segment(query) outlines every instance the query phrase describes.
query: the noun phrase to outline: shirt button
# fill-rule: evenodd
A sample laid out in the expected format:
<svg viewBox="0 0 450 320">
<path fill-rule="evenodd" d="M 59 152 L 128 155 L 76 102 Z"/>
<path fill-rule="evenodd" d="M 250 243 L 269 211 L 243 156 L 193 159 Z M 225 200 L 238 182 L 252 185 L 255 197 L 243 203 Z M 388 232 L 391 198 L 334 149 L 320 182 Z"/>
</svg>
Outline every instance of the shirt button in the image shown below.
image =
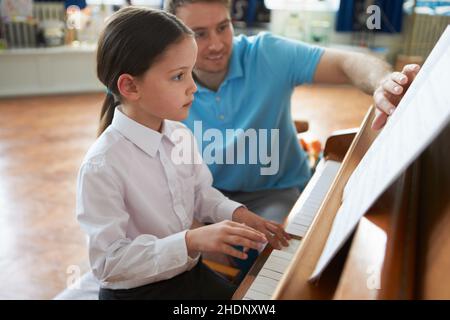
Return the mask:
<svg viewBox="0 0 450 320">
<path fill-rule="evenodd" d="M 224 115 L 220 115 L 219 118 L 220 120 L 224 120 L 225 119 Z"/>
<path fill-rule="evenodd" d="M 216 99 L 217 102 L 220 102 L 221 99 L 220 96 L 217 96 Z"/>
</svg>

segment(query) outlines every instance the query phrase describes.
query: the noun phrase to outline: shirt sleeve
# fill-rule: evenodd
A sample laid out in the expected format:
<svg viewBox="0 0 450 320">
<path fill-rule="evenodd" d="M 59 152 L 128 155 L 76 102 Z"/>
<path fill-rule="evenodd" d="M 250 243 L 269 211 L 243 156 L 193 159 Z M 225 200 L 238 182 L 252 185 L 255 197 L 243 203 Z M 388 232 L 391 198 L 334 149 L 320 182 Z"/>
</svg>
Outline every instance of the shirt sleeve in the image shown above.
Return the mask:
<svg viewBox="0 0 450 320">
<path fill-rule="evenodd" d="M 93 273 L 100 280 L 102 287 L 126 289 L 142 285 L 143 279 L 148 283 L 170 278 L 188 269 L 189 261 L 185 239 L 186 230 L 160 239 L 153 235 L 147 234 L 140 235 L 134 239 L 127 238 L 126 232 L 129 216 L 126 210 L 124 200 L 124 186 L 121 182 L 119 174 L 110 166 L 105 164 L 86 164 L 82 165 L 78 176 L 77 199 L 77 218 L 83 230 L 87 233 L 89 242 L 89 257 Z"/>
<path fill-rule="evenodd" d="M 261 57 L 262 61 L 272 72 L 274 76 L 283 78 L 288 80 L 292 86 L 296 86 L 306 83 L 312 83 L 317 66 L 324 51 L 322 48 L 299 41 L 289 39 L 282 37 L 276 36 L 270 33 L 263 33 L 258 37 L 257 44 L 259 48 L 258 53 Z"/>
<path fill-rule="evenodd" d="M 232 220 L 233 212 L 238 208 L 243 206 L 242 204 L 229 199 L 218 190 L 212 186 L 213 179 L 210 170 L 202 160 L 201 163 L 194 165 L 195 183 L 195 198 L 194 209 L 195 217 L 201 222 L 209 222 L 213 223 L 225 220 Z M 201 160 L 201 156 L 198 150 L 197 142 L 191 132 L 190 136 L 194 146 L 193 150 L 195 158 Z"/>
</svg>

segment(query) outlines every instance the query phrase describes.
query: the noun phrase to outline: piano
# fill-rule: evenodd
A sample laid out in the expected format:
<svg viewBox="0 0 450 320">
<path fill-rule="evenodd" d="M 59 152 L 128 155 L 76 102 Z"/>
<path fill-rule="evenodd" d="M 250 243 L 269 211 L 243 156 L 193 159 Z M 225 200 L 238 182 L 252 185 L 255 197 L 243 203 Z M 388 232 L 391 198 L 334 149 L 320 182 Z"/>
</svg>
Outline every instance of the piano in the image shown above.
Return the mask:
<svg viewBox="0 0 450 320">
<path fill-rule="evenodd" d="M 375 107 L 370 108 L 359 129 L 334 135 L 327 140 L 323 157 L 310 181 L 295 204 L 285 222 L 285 230 L 293 236 L 288 247 L 275 251 L 268 245 L 261 253 L 255 263 L 234 294 L 233 299 L 259 300 L 272 299 L 368 299 L 450 299 L 450 92 L 443 87 L 450 82 L 450 25 L 432 52 L 386 127 L 381 133 L 371 129 L 371 124 L 375 116 Z M 361 195 L 361 199 L 356 199 L 350 195 Z"/>
<path fill-rule="evenodd" d="M 301 299 L 450 299 L 450 196 L 450 122 L 420 156 L 381 196 L 360 221 L 354 233 L 316 282 L 308 281 L 324 248 L 335 216 L 341 203 L 342 194 L 347 181 L 378 134 L 370 128 L 375 112 L 373 106 L 364 119 L 360 129 L 336 134 L 327 140 L 323 158 L 312 178 L 292 209 L 285 223 L 285 230 L 293 236 L 289 246 L 277 251 L 267 245 L 233 296 L 234 300 Z"/>
</svg>

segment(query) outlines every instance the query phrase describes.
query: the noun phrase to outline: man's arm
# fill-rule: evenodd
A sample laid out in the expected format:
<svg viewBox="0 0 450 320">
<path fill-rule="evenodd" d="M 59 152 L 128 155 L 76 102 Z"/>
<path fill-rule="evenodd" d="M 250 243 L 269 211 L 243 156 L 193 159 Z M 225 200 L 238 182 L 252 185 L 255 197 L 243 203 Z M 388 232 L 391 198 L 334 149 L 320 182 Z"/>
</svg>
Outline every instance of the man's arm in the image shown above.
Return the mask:
<svg viewBox="0 0 450 320">
<path fill-rule="evenodd" d="M 314 77 L 314 83 L 339 84 L 352 84 L 364 92 L 372 95 L 379 85 L 382 79 L 392 72 L 391 66 L 387 63 L 379 59 L 372 56 L 360 53 L 350 52 L 332 49 L 326 49 L 317 67 Z"/>
<path fill-rule="evenodd" d="M 373 95 L 374 99 L 374 104 L 377 109 L 377 115 L 372 125 L 374 129 L 381 129 L 384 125 L 389 115 L 393 113 L 396 107 L 414 79 L 420 68 L 418 65 L 406 65 L 402 72 L 392 72 L 391 66 L 387 63 L 373 56 L 357 53 L 331 49 L 326 49 L 317 67 L 314 77 L 313 83 L 342 84 L 352 84 L 367 94 Z"/>
</svg>

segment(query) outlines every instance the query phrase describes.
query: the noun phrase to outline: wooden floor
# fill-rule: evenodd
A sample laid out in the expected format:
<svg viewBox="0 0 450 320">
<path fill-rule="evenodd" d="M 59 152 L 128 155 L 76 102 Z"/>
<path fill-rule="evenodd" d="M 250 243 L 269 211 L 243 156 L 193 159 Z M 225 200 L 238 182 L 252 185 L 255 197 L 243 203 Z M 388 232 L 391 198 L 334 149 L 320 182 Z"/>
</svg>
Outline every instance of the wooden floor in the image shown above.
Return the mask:
<svg viewBox="0 0 450 320">
<path fill-rule="evenodd" d="M 82 159 L 90 144 L 94 141 L 103 94 L 87 94 L 81 95 L 10 99 L 0 99 L 0 299 L 51 299 L 65 287 L 72 268 L 79 268 L 81 274 L 88 270 L 88 264 L 85 238 L 76 221 L 74 213 L 77 172 Z M 334 130 L 359 126 L 372 98 L 349 87 L 304 87 L 296 90 L 293 99 L 293 118 L 307 120 L 311 123 L 309 137 L 315 137 L 323 141 Z"/>
</svg>

